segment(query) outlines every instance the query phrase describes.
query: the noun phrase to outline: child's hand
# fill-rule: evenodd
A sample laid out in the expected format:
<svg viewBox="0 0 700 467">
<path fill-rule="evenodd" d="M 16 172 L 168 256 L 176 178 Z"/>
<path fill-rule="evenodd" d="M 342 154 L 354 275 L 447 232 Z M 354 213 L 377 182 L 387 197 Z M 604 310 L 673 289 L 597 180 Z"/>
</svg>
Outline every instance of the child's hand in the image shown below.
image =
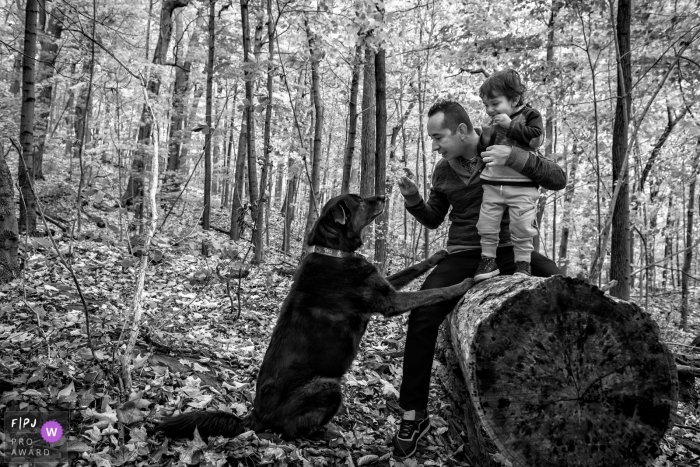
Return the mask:
<svg viewBox="0 0 700 467">
<path fill-rule="evenodd" d="M 481 126 L 482 132 L 482 142 L 484 145 L 488 144 L 492 136 L 494 131 L 494 127 L 490 123 L 488 124 L 484 124 Z"/>
<path fill-rule="evenodd" d="M 506 114 L 502 113 L 495 116 L 493 120 L 495 124 L 497 124 L 502 127 L 507 129 L 510 125 L 511 121 L 510 117 Z"/>
</svg>

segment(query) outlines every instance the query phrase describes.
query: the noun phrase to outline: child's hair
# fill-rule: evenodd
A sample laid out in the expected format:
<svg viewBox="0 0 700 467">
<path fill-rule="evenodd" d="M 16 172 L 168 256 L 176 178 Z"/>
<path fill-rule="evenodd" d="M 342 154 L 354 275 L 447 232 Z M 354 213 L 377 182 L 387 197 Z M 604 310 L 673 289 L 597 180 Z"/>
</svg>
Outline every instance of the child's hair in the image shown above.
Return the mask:
<svg viewBox="0 0 700 467">
<path fill-rule="evenodd" d="M 479 94 L 482 99 L 485 97 L 492 98 L 499 96 L 504 96 L 509 99 L 519 99 L 518 105 L 523 105 L 526 88 L 523 84 L 517 71 L 510 69 L 496 71 L 486 79 L 479 89 Z"/>
</svg>

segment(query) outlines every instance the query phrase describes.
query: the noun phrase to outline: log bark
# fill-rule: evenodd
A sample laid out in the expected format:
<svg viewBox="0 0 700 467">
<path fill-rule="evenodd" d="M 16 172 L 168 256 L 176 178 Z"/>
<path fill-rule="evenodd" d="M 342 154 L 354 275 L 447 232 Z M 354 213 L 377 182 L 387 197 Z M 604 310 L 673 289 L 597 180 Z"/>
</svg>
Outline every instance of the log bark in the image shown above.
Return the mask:
<svg viewBox="0 0 700 467">
<path fill-rule="evenodd" d="M 476 465 L 491 465 L 492 460 L 483 461 L 489 439 L 514 466 L 560 467 L 631 466 L 641 464 L 659 454 L 658 444 L 670 424 L 670 416 L 676 411 L 678 396 L 678 378 L 673 356 L 660 341 L 658 325 L 635 304 L 613 298 L 586 282 L 562 276 L 547 278 L 505 276 L 476 285 L 449 318 L 449 330 L 455 355 L 464 375 L 469 399 L 465 413 L 465 424 L 482 427 L 487 437 L 469 436 L 465 452 L 481 459 Z M 477 413 L 470 416 L 469 405 Z"/>
</svg>

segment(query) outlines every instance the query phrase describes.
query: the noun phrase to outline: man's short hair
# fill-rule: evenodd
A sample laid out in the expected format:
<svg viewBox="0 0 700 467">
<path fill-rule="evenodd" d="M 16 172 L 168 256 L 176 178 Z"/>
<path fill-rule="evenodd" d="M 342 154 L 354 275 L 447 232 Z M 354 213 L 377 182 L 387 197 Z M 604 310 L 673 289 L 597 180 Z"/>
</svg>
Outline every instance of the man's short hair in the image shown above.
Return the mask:
<svg viewBox="0 0 700 467">
<path fill-rule="evenodd" d="M 444 117 L 443 124 L 443 128 L 449 128 L 453 134 L 456 132 L 459 125 L 463 123 L 469 127 L 471 127 L 471 123 L 468 114 L 461 104 L 455 101 L 440 99 L 433 104 L 428 111 L 428 118 L 438 113 L 443 113 Z"/>
</svg>

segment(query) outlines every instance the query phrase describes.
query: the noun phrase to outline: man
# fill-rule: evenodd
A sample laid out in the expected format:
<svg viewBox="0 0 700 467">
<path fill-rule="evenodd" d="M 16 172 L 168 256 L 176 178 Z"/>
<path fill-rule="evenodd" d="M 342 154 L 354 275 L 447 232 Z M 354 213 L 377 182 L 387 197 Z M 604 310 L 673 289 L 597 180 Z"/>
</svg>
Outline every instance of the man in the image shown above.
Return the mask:
<svg viewBox="0 0 700 467">
<path fill-rule="evenodd" d="M 429 109 L 427 128 L 432 141 L 432 149 L 442 156 L 434 171 L 429 198 L 426 203 L 420 196 L 417 185 L 407 177 L 402 177 L 398 184 L 408 212 L 427 228 L 434 229 L 440 226 L 451 206 L 450 225 L 447 244 L 448 255 L 425 280 L 422 289 L 441 287 L 456 284 L 469 277 L 473 277 L 481 259 L 480 240 L 476 225 L 478 221 L 483 190 L 481 180 L 477 176 L 469 183 L 470 177 L 476 169 L 478 137 L 464 108 L 455 101 L 439 101 Z M 455 299 L 435 305 L 416 309 L 410 313 L 406 342 L 399 402 L 404 414 L 398 430 L 393 439 L 394 455 L 407 458 L 415 452 L 418 440 L 430 430 L 430 424 L 427 411 L 431 370 L 439 326 L 460 299 Z M 487 167 L 506 165 L 519 172 L 546 189 L 557 190 L 566 187 L 566 175 L 557 164 L 520 148 L 505 146 L 491 146 L 480 154 Z M 502 219 L 496 262 L 502 274 L 512 274 L 515 270 L 513 247 L 508 226 L 509 218 L 507 210 Z M 561 273 L 555 263 L 534 251 L 531 261 L 532 275 L 545 277 Z"/>
</svg>

